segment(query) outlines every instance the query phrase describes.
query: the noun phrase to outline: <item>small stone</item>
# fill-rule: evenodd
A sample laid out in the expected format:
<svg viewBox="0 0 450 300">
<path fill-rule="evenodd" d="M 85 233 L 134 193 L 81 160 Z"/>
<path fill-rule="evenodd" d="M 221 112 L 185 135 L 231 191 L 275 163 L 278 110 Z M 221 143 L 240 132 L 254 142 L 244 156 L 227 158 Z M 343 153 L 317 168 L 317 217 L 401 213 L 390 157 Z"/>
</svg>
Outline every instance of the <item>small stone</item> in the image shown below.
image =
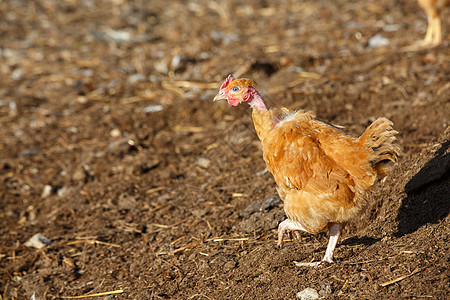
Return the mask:
<svg viewBox="0 0 450 300">
<path fill-rule="evenodd" d="M 22 79 L 24 74 L 26 73 L 24 69 L 22 68 L 19 68 L 15 69 L 15 70 L 11 72 L 11 78 L 14 80 L 18 80 Z"/>
<path fill-rule="evenodd" d="M 199 157 L 201 158 L 198 158 L 196 162 L 197 162 L 197 163 L 200 167 L 205 169 L 209 167 L 210 163 L 210 160 L 205 158 Z"/>
<path fill-rule="evenodd" d="M 45 185 L 43 190 L 41 194 L 41 198 L 46 198 L 51 195 L 52 189 L 53 188 L 49 185 Z"/>
<path fill-rule="evenodd" d="M 386 38 L 385 38 L 379 34 L 376 34 L 376 35 L 369 39 L 368 44 L 369 48 L 377 48 L 389 45 L 389 40 Z"/>
<path fill-rule="evenodd" d="M 48 238 L 44 236 L 40 233 L 33 235 L 29 240 L 24 243 L 24 245 L 28 247 L 33 247 L 39 249 L 40 249 L 51 244 L 51 242 Z"/>
<path fill-rule="evenodd" d="M 110 132 L 111 137 L 119 137 L 121 134 L 120 130 L 116 128 L 114 130 L 113 128 Z"/>
<path fill-rule="evenodd" d="M 61 198 L 68 194 L 69 188 L 65 186 L 61 187 L 61 188 L 57 190 L 57 195 L 60 199 Z"/>
<path fill-rule="evenodd" d="M 133 84 L 147 80 L 146 79 L 146 77 L 142 74 L 137 73 L 135 74 L 134 74 L 128 77 L 128 80 L 127 80 L 129 84 Z"/>
<path fill-rule="evenodd" d="M 169 72 L 169 68 L 166 62 L 162 61 L 159 61 L 155 62 L 154 67 L 156 71 L 163 74 L 167 74 Z"/>
<path fill-rule="evenodd" d="M 302 291 L 297 293 L 297 298 L 303 300 L 311 300 L 318 299 L 319 297 L 318 291 L 312 288 L 307 288 Z"/>
<path fill-rule="evenodd" d="M 185 55 L 179 54 L 173 57 L 171 61 L 171 66 L 172 70 L 177 70 L 181 68 L 183 64 L 183 63 L 186 59 Z"/>
<path fill-rule="evenodd" d="M 150 105 L 148 106 L 143 109 L 145 113 L 156 112 L 162 111 L 163 110 L 163 106 L 161 105 Z"/>
<path fill-rule="evenodd" d="M 88 101 L 87 97 L 81 95 L 77 96 L 77 99 L 76 99 L 78 103 L 82 104 L 86 104 Z"/>
<path fill-rule="evenodd" d="M 104 33 L 111 39 L 115 42 L 117 43 L 128 42 L 132 37 L 131 33 L 121 30 L 114 30 L 110 28 L 105 28 Z"/>
</svg>

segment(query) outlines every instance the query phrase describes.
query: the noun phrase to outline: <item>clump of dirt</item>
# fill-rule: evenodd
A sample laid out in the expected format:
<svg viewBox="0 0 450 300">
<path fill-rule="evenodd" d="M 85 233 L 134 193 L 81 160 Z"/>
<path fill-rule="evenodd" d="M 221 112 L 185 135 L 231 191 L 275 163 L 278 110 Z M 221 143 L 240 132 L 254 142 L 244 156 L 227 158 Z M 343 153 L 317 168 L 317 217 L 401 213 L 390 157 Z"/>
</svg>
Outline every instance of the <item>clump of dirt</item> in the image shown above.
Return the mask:
<svg viewBox="0 0 450 300">
<path fill-rule="evenodd" d="M 427 19 L 416 3 L 409 1 L 253 1 L 62 1 L 46 0 L 35 2 L 17 0 L 0 3 L 0 123 L 0 298 L 5 299 L 47 299 L 103 293 L 105 299 L 295 299 L 297 292 L 313 287 L 322 298 L 365 299 L 421 298 L 444 299 L 449 296 L 449 134 L 450 91 L 449 18 L 443 18 L 444 46 L 413 52 L 403 52 L 402 48 L 424 37 Z M 269 104 L 313 111 L 324 121 L 345 126 L 348 133 L 358 136 L 376 117 L 385 116 L 394 122 L 404 152 L 396 169 L 371 194 L 371 203 L 366 213 L 347 228 L 337 246 L 334 264 L 312 269 L 295 267 L 291 261 L 320 260 L 324 253 L 328 236 L 303 234 L 301 241 L 287 242 L 281 249 L 276 246 L 276 227 L 284 218 L 282 204 L 277 199 L 273 178 L 265 170 L 261 149 L 252 125 L 249 107 L 232 107 L 211 101 L 223 79 L 231 73 L 255 79 Z M 38 232 L 51 242 L 39 249 L 24 244 Z M 388 45 L 374 47 L 374 36 Z"/>
</svg>

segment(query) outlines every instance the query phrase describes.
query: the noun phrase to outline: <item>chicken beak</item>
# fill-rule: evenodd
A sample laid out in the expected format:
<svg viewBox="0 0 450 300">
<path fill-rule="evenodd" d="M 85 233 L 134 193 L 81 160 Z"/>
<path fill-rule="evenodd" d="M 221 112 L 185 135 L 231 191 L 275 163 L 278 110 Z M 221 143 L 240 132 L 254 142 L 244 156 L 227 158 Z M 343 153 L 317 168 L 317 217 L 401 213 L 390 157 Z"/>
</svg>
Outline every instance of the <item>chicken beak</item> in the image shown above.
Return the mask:
<svg viewBox="0 0 450 300">
<path fill-rule="evenodd" d="M 215 96 L 213 100 L 214 102 L 216 101 L 223 100 L 227 100 L 227 96 L 223 91 L 219 91 L 219 93 Z"/>
</svg>

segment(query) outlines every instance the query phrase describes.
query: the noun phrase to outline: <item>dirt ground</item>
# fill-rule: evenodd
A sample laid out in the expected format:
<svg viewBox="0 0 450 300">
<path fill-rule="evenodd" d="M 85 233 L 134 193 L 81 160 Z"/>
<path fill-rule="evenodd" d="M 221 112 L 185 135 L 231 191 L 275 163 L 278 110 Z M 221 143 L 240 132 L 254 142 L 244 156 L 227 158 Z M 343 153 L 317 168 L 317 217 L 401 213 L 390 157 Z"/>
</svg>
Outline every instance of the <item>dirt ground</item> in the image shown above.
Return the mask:
<svg viewBox="0 0 450 300">
<path fill-rule="evenodd" d="M 13 0 L 0 2 L 0 299 L 55 299 L 96 294 L 95 299 L 295 299 L 298 292 L 313 287 L 323 299 L 449 299 L 450 221 L 450 125 L 450 10 L 443 11 L 444 45 L 432 49 L 409 52 L 401 50 L 426 35 L 426 17 L 414 0 L 348 1 L 341 0 L 295 1 L 256 0 L 250 1 L 154 1 Z M 396 168 L 371 194 L 370 206 L 364 215 L 346 228 L 335 253 L 335 263 L 318 268 L 298 268 L 291 262 L 318 260 L 323 256 L 329 235 L 303 234 L 301 241 L 289 241 L 281 248 L 276 247 L 276 230 L 284 215 L 271 174 L 264 173 L 265 165 L 248 106 L 233 107 L 211 101 L 225 77 L 231 73 L 254 79 L 269 105 L 312 110 L 324 121 L 345 126 L 347 132 L 357 136 L 377 117 L 386 116 L 394 122 L 404 152 Z M 24 245 L 37 232 L 49 239 L 41 250 Z"/>
</svg>

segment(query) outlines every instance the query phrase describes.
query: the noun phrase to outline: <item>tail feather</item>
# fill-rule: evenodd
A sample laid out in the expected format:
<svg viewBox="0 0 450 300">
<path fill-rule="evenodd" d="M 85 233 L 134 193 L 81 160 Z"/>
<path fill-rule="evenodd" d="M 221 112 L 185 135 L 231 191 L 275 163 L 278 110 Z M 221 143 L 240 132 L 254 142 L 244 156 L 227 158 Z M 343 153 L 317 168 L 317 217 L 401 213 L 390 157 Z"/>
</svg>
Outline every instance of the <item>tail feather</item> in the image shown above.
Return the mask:
<svg viewBox="0 0 450 300">
<path fill-rule="evenodd" d="M 380 178 L 384 177 L 394 165 L 398 158 L 401 152 L 401 150 L 398 144 L 395 136 L 398 132 L 392 129 L 393 122 L 383 117 L 384 118 L 379 118 L 372 123 L 359 138 L 361 145 L 371 153 L 369 160 Z"/>
</svg>

